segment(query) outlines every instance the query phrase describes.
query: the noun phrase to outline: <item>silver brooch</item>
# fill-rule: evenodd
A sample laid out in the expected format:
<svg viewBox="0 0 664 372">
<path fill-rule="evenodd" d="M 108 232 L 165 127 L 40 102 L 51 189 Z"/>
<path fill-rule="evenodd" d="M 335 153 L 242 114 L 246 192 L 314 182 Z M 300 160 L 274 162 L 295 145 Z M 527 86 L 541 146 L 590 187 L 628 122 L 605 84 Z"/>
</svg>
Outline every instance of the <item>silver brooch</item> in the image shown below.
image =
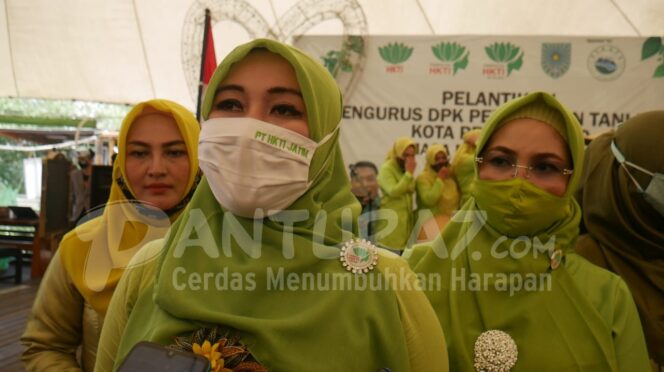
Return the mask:
<svg viewBox="0 0 664 372">
<path fill-rule="evenodd" d="M 517 345 L 508 333 L 498 330 L 491 330 L 481 333 L 476 340 L 474 346 L 474 367 L 476 371 L 489 372 L 507 372 L 516 365 L 518 354 Z"/>
<path fill-rule="evenodd" d="M 555 249 L 550 255 L 550 268 L 553 270 L 557 269 L 563 261 L 564 257 L 563 251 L 559 249 Z"/>
<path fill-rule="evenodd" d="M 352 239 L 344 244 L 341 249 L 340 260 L 345 268 L 353 273 L 360 274 L 373 270 L 377 263 L 378 259 L 378 254 L 377 247 L 365 239 Z"/>
</svg>

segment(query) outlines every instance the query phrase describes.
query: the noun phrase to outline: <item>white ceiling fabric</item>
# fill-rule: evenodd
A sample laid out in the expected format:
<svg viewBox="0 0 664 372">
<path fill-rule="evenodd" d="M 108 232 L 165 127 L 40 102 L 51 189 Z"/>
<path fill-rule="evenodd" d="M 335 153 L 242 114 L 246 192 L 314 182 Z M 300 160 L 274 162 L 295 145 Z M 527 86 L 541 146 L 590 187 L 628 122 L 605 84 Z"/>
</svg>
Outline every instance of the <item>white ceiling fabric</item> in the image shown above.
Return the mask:
<svg viewBox="0 0 664 372">
<path fill-rule="evenodd" d="M 272 28 L 275 35 L 293 31 L 308 34 L 341 34 L 345 30 L 340 20 L 319 21 L 337 12 L 345 12 L 346 31 L 364 29 L 370 35 L 557 35 L 602 37 L 625 36 L 664 36 L 664 0 L 365 0 L 174 0 L 2 0 L 0 11 L 0 97 L 25 97 L 86 100 L 121 103 L 131 103 L 157 97 L 175 100 L 193 109 L 194 100 L 184 72 L 183 54 L 191 59 L 199 55 L 198 46 L 194 48 L 183 42 L 186 32 L 194 30 L 203 18 L 202 14 L 185 21 L 191 9 L 216 8 L 235 14 L 239 18 L 252 14 L 254 18 L 243 18 L 244 26 L 231 20 L 221 20 L 213 13 L 215 46 L 218 61 L 234 47 L 250 39 L 250 29 L 257 36 L 265 36 L 266 30 Z M 364 24 L 357 19 L 358 15 L 364 17 Z M 189 34 L 191 42 L 198 37 Z"/>
</svg>

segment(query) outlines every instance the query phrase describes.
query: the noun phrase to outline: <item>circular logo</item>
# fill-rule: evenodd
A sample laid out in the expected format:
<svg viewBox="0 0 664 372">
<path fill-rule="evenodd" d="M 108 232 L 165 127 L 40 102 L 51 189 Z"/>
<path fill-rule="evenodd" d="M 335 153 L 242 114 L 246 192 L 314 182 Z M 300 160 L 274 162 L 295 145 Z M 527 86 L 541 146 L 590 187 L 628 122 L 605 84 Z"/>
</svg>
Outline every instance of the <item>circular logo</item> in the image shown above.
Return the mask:
<svg viewBox="0 0 664 372">
<path fill-rule="evenodd" d="M 593 50 L 590 54 L 587 61 L 587 66 L 592 76 L 601 81 L 609 81 L 614 80 L 622 74 L 625 68 L 626 62 L 624 55 L 620 49 L 612 45 L 602 45 Z"/>
<path fill-rule="evenodd" d="M 352 239 L 344 244 L 340 253 L 340 260 L 345 268 L 350 271 L 357 274 L 366 273 L 374 268 L 377 263 L 378 257 L 378 252 L 376 247 L 371 243 L 364 239 Z"/>
</svg>

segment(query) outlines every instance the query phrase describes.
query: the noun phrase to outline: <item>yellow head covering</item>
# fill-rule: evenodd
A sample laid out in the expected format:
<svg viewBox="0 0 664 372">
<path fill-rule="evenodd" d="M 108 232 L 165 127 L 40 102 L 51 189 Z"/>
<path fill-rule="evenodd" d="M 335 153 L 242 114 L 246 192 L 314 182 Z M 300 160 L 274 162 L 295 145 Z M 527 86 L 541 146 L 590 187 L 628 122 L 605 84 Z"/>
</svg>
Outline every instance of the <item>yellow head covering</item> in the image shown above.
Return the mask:
<svg viewBox="0 0 664 372">
<path fill-rule="evenodd" d="M 426 154 L 426 165 L 423 170 L 422 174 L 426 174 L 432 176 L 432 178 L 437 177 L 437 172 L 430 167 L 435 164 L 436 160 L 436 156 L 439 152 L 443 152 L 447 156 L 449 156 L 444 146 L 440 144 L 434 144 L 428 148 Z"/>
<path fill-rule="evenodd" d="M 127 264 L 135 252 L 148 241 L 163 237 L 170 225 L 170 221 L 176 218 L 179 210 L 171 209 L 172 213 L 168 219 L 166 214 L 143 207 L 134 198 L 129 184 L 125 181 L 126 139 L 132 125 L 141 114 L 157 112 L 174 118 L 186 146 L 190 164 L 190 171 L 185 194 L 181 197 L 186 201 L 175 206 L 181 209 L 191 195 L 197 178 L 198 168 L 198 143 L 199 125 L 192 113 L 177 103 L 160 99 L 156 99 L 137 104 L 124 118 L 119 135 L 119 152 L 113 166 L 113 181 L 109 198 L 102 215 L 87 221 L 65 235 L 60 245 L 60 257 L 65 268 L 77 289 L 85 299 L 99 314 L 104 315 L 113 292 Z"/>
<path fill-rule="evenodd" d="M 438 177 L 438 172 L 432 168 L 436 161 L 436 156 L 439 152 L 443 152 L 446 156 L 448 154 L 444 146 L 440 144 L 435 144 L 427 149 L 426 156 L 426 164 L 422 173 L 417 177 L 418 191 L 416 200 L 419 210 L 428 209 L 436 216 L 441 215 L 451 215 L 453 211 L 457 209 L 459 205 L 459 191 L 456 183 L 451 177 L 441 180 L 442 186 L 438 195 L 437 204 L 432 206 L 430 202 L 425 201 L 426 196 L 421 193 L 422 182 L 432 188 Z M 444 226 L 441 221 L 440 227 Z"/>
<path fill-rule="evenodd" d="M 403 159 L 403 154 L 406 149 L 410 146 L 416 145 L 412 138 L 408 137 L 401 137 L 397 139 L 388 153 L 386 159 Z"/>
<path fill-rule="evenodd" d="M 461 205 L 463 205 L 470 196 L 472 186 L 472 182 L 474 178 L 475 154 L 476 147 L 474 143 L 470 143 L 470 137 L 480 135 L 481 131 L 480 129 L 475 129 L 465 133 L 463 137 L 464 141 L 462 145 L 458 149 L 453 158 L 450 169 L 453 177 L 456 181 L 461 195 Z"/>
</svg>

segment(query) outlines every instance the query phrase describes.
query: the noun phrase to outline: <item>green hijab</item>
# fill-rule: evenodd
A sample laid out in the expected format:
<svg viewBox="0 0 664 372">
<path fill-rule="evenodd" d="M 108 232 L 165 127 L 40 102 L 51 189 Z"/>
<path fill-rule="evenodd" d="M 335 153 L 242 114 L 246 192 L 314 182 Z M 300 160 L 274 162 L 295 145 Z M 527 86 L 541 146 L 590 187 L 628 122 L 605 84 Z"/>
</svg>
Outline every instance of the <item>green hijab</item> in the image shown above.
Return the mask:
<svg viewBox="0 0 664 372">
<path fill-rule="evenodd" d="M 306 210 L 309 216 L 291 226 L 272 219 L 256 220 L 234 216 L 220 206 L 204 178 L 185 212 L 172 228 L 164 246 L 151 295 L 141 297 L 132 313 L 115 361 L 121 360 L 133 344 L 144 339 L 170 345 L 174 336 L 188 335 L 199 327 L 216 325 L 236 330 L 255 358 L 271 370 L 343 370 L 352 365 L 354 370 L 370 371 L 385 367 L 401 370 L 408 370 L 408 353 L 394 294 L 388 291 L 289 289 L 288 284 L 282 288 L 272 280 L 279 275 L 298 278 L 329 273 L 346 277 L 355 275 L 345 270 L 340 261 L 338 244 L 352 238 L 360 206 L 351 192 L 338 142 L 338 134 L 315 152 L 310 171 L 311 187 L 287 210 L 272 217 L 279 218 L 289 211 Z M 272 40 L 259 39 L 238 47 L 229 54 L 213 74 L 202 107 L 203 118 L 207 118 L 218 86 L 226 76 L 233 64 L 243 59 L 254 48 L 264 48 L 285 58 L 294 68 L 306 106 L 311 137 L 317 141 L 336 129 L 340 122 L 342 105 L 340 92 L 334 80 L 323 66 L 299 50 Z M 178 288 L 173 278 L 181 273 L 211 273 L 239 279 L 236 283 L 240 287 L 219 289 L 215 283 L 206 289 Z M 291 240 L 294 250 L 283 249 Z M 380 267 L 369 274 L 380 276 Z M 353 222 L 347 227 L 341 220 Z"/>
<path fill-rule="evenodd" d="M 572 113 L 548 93 L 536 92 L 509 102 L 497 109 L 485 124 L 477 144 L 477 157 L 505 117 L 532 103 L 543 102 L 561 113 L 564 119 L 574 170 L 563 197 L 554 197 L 524 180 L 486 181 L 477 179 L 476 165 L 473 196 L 454 217 L 439 237 L 429 244 L 416 246 L 406 256 L 417 275 L 441 275 L 441 288 L 426 291 L 445 331 L 450 358 L 450 370 L 461 371 L 473 370 L 475 341 L 482 332 L 498 329 L 509 334 L 518 347 L 518 360 L 512 371 L 553 370 L 616 370 L 616 360 L 610 331 L 603 322 L 602 318 L 574 282 L 565 261 L 556 268 L 548 256 L 558 249 L 566 255 L 572 251 L 582 211 L 571 195 L 579 182 L 583 160 L 583 137 L 579 123 Z M 520 238 L 503 234 L 513 235 L 510 228 L 515 211 L 508 208 L 510 204 L 534 219 L 517 221 Z M 522 256 L 527 241 L 538 246 L 537 254 L 533 247 Z M 556 215 L 555 219 L 547 221 L 540 215 Z M 508 250 L 514 245 L 513 254 Z M 522 287 L 517 286 L 522 279 Z"/>
<path fill-rule="evenodd" d="M 639 311 L 651 358 L 664 366 L 664 264 L 664 218 L 638 193 L 634 182 L 616 160 L 611 150 L 611 142 L 615 141 L 616 145 L 627 160 L 653 172 L 664 173 L 664 158 L 660 143 L 664 135 L 664 111 L 653 111 L 638 115 L 627 121 L 616 130 L 603 134 L 592 141 L 588 147 L 585 164 L 587 169 L 577 198 L 582 206 L 584 222 L 591 240 L 584 236 L 577 245 L 577 252 L 594 263 L 619 274 L 627 283 L 633 295 Z M 651 177 L 629 166 L 630 172 L 645 189 Z"/>
</svg>

